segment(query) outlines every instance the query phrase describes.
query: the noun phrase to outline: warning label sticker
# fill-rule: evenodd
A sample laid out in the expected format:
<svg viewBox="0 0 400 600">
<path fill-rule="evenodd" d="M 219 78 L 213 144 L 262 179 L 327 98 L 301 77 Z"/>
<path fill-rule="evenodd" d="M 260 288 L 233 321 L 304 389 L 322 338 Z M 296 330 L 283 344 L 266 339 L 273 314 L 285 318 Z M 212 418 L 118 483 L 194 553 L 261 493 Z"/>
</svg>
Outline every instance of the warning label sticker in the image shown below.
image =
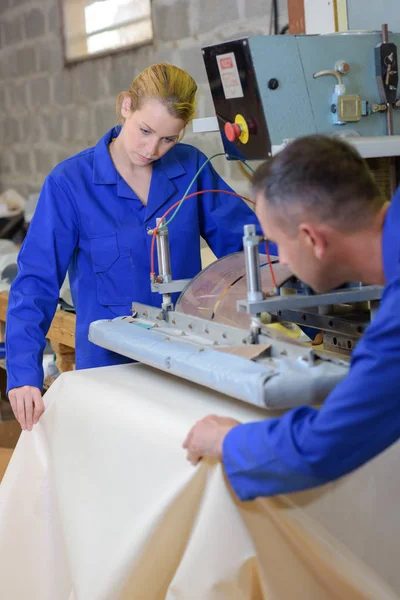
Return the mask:
<svg viewBox="0 0 400 600">
<path fill-rule="evenodd" d="M 235 56 L 233 52 L 225 54 L 216 57 L 224 93 L 226 99 L 239 98 L 244 96 L 243 90 L 240 79 Z"/>
</svg>

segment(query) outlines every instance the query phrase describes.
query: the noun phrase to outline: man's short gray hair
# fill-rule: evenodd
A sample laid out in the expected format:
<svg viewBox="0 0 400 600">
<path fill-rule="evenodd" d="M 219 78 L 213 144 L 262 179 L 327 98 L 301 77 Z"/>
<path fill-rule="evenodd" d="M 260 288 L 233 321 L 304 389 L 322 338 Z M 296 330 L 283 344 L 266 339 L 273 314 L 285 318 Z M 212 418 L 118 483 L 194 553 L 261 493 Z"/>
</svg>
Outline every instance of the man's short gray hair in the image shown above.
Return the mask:
<svg viewBox="0 0 400 600">
<path fill-rule="evenodd" d="M 353 147 L 341 139 L 319 135 L 315 135 L 296 139 L 271 159 L 261 165 L 253 175 L 253 186 L 256 193 L 262 192 L 267 205 L 275 210 L 274 214 L 290 228 L 297 228 L 300 221 L 307 217 L 347 231 L 360 230 L 368 224 L 384 202 L 371 172 L 367 164 Z"/>
</svg>

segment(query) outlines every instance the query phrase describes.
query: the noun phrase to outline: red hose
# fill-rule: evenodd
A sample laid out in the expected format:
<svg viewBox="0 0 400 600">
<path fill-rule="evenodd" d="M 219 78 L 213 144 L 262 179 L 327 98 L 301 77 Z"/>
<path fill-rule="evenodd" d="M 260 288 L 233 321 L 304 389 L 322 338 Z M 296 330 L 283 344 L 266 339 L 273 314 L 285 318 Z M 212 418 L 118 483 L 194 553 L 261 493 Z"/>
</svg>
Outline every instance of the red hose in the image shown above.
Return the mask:
<svg viewBox="0 0 400 600">
<path fill-rule="evenodd" d="M 155 275 L 155 258 L 154 254 L 155 246 L 155 239 L 159 227 L 162 226 L 162 222 L 165 218 L 181 201 L 181 199 L 175 203 L 165 212 L 161 218 L 160 224 L 156 226 L 153 230 L 152 240 L 151 247 L 151 276 Z M 190 194 L 185 197 L 184 200 L 206 193 L 223 193 L 234 196 L 239 197 L 254 205 L 256 205 L 254 201 L 233 192 L 226 190 L 202 190 Z"/>
<path fill-rule="evenodd" d="M 151 246 L 151 271 L 150 275 L 155 277 L 155 241 L 158 229 L 158 228 L 162 226 L 162 223 L 165 218 L 181 201 L 180 199 L 170 207 L 163 215 L 159 224 L 153 230 Z M 184 201 L 190 198 L 206 193 L 224 193 L 228 195 L 232 195 L 236 197 L 239 197 L 255 206 L 255 202 L 237 193 L 226 190 L 202 190 L 190 194 L 185 197 Z M 272 279 L 273 285 L 277 288 L 276 280 L 271 260 L 268 246 L 268 242 L 266 242 L 266 252 L 267 256 Z"/>
</svg>

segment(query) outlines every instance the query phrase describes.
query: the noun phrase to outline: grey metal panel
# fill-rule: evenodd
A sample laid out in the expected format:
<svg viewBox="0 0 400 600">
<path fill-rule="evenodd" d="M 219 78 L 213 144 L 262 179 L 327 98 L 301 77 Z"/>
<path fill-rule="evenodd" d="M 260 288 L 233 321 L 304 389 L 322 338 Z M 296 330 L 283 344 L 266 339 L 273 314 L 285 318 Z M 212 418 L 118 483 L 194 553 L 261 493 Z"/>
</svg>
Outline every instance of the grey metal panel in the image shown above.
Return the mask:
<svg viewBox="0 0 400 600">
<path fill-rule="evenodd" d="M 380 28 L 382 23 L 388 23 L 390 31 L 396 32 L 400 32 L 400 19 L 399 0 L 379 0 L 379 2 L 370 2 L 367 0 L 347 0 L 348 28 L 351 30 L 375 30 Z"/>
<path fill-rule="evenodd" d="M 364 136 L 386 135 L 386 118 L 384 113 L 363 117 L 360 122 L 337 126 L 332 124 L 330 110 L 331 100 L 334 87 L 337 82 L 334 76 L 326 76 L 314 79 L 312 74 L 325 69 L 333 69 L 337 60 L 344 60 L 349 63 L 351 68 L 349 74 L 343 77 L 343 82 L 346 86 L 346 94 L 359 94 L 362 100 L 367 100 L 371 103 L 381 103 L 376 81 L 375 72 L 374 49 L 376 45 L 382 41 L 380 34 L 371 33 L 359 35 L 342 34 L 318 36 L 297 36 L 297 40 L 314 115 L 316 128 L 319 133 L 342 133 L 348 130 L 353 130 Z M 393 120 L 395 134 L 400 134 L 400 111 L 394 111 Z M 400 35 L 390 36 L 390 40 L 397 44 L 400 50 Z"/>
<path fill-rule="evenodd" d="M 249 44 L 258 85 L 272 144 L 277 145 L 286 139 L 316 133 L 312 111 L 307 89 L 303 75 L 299 52 L 295 36 L 257 36 L 249 38 Z M 268 81 L 275 77 L 279 82 L 279 87 L 275 90 L 268 89 Z"/>
<path fill-rule="evenodd" d="M 343 77 L 347 94 L 359 94 L 362 99 L 374 103 L 381 103 L 375 76 L 374 47 L 382 40 L 379 32 L 361 35 L 349 34 L 302 36 L 257 36 L 249 38 L 249 44 L 271 139 L 273 145 L 281 144 L 284 140 L 314 133 L 348 134 L 352 132 L 364 136 L 386 135 L 386 118 L 384 113 L 363 117 L 360 122 L 337 126 L 332 123 L 330 108 L 336 80 L 332 75 L 314 79 L 313 74 L 322 70 L 333 69 L 337 60 L 345 60 L 350 63 L 351 69 L 349 74 Z M 394 111 L 393 118 L 394 134 L 400 134 L 400 111 Z M 280 86 L 275 90 L 268 89 L 268 81 L 272 78 L 278 79 Z M 400 34 L 388 36 L 400 48 Z"/>
</svg>

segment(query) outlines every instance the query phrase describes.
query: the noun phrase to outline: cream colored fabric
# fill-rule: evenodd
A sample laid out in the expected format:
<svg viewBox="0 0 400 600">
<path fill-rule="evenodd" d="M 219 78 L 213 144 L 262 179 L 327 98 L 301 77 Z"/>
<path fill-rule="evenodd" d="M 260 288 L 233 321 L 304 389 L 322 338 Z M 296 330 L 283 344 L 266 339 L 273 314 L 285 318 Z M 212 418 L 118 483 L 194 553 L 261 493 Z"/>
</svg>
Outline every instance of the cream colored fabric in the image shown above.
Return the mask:
<svg viewBox="0 0 400 600">
<path fill-rule="evenodd" d="M 63 374 L 46 395 L 47 411 L 33 432 L 22 435 L 0 489 L 0 597 L 9 600 L 331 600 L 393 600 L 398 597 L 378 576 L 301 510 L 282 499 L 266 499 L 244 504 L 237 501 L 226 481 L 221 464 L 205 462 L 195 469 L 187 463 L 181 445 L 190 425 L 209 412 L 232 416 L 243 421 L 265 418 L 264 412 L 140 365 L 128 365 Z M 361 522 L 350 524 L 354 537 L 367 543 L 375 538 L 374 522 L 368 524 L 369 532 L 360 531 Z M 330 509 L 329 492 L 320 494 L 328 499 L 326 504 L 298 495 L 299 501 L 320 513 Z M 358 508 L 363 498 L 355 492 L 348 500 Z M 353 511 L 342 494 L 340 512 Z M 392 503 L 393 514 L 385 515 L 389 522 L 396 518 L 397 496 Z M 391 567 L 398 562 L 397 556 L 392 558 Z"/>
<path fill-rule="evenodd" d="M 215 255 L 212 251 L 208 246 L 201 248 L 201 255 L 202 269 L 206 268 L 208 266 L 216 260 L 217 260 Z"/>
</svg>

